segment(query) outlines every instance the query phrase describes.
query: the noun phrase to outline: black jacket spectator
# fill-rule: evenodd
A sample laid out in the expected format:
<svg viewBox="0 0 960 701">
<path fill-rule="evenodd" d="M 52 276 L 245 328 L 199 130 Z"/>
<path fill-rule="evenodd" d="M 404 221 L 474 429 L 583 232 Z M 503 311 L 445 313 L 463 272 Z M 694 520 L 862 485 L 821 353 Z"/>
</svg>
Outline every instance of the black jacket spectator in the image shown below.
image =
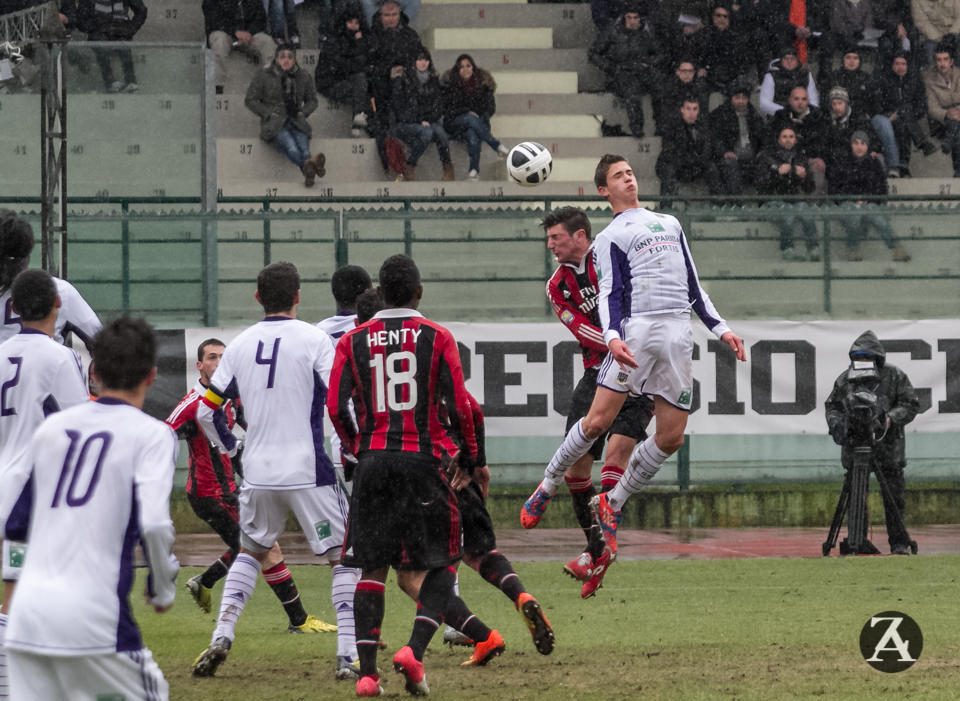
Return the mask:
<svg viewBox="0 0 960 701">
<path fill-rule="evenodd" d="M 77 6 L 78 24 L 80 29 L 89 35 L 98 35 L 108 40 L 131 40 L 145 22 L 147 15 L 147 9 L 142 0 L 113 0 L 109 4 L 96 2 L 92 0 L 80 0 Z"/>
<path fill-rule="evenodd" d="M 495 94 L 496 84 L 491 74 L 484 69 L 475 66 L 473 79 L 469 82 L 464 82 L 460 80 L 455 67 L 444 74 L 442 79 L 443 89 L 443 103 L 444 121 L 446 125 L 459 116 L 469 112 L 475 112 L 483 121 L 488 122 L 496 110 Z"/>
<path fill-rule="evenodd" d="M 829 94 L 829 90 L 835 87 L 843 87 L 847 92 L 850 99 L 850 103 L 854 111 L 871 116 L 879 112 L 879 97 L 876 80 L 860 68 L 860 51 L 854 47 L 848 47 L 843 56 L 843 63 L 841 67 L 831 73 L 827 85 L 820 85 L 819 89 L 825 94 Z"/>
<path fill-rule="evenodd" d="M 798 148 L 785 149 L 775 144 L 771 147 L 763 150 L 758 157 L 757 164 L 757 185 L 759 193 L 770 195 L 798 195 L 811 193 L 814 188 L 814 182 L 810 172 L 807 158 Z M 792 168 L 787 174 L 781 174 L 778 170 L 782 164 L 789 164 Z M 806 177 L 800 177 L 795 169 L 799 166 L 807 171 Z"/>
<path fill-rule="evenodd" d="M 864 201 L 877 201 L 888 193 L 888 186 L 886 172 L 882 162 L 878 159 L 868 154 L 859 158 L 855 157 L 848 147 L 845 154 L 836 160 L 832 168 L 827 170 L 828 193 L 842 195 L 860 195 Z"/>
<path fill-rule="evenodd" d="M 202 5 L 205 24 L 205 32 L 208 36 L 212 31 L 222 31 L 232 36 L 239 30 L 254 34 L 267 32 L 267 17 L 261 0 L 203 0 Z M 263 57 L 264 62 L 269 61 L 270 57 Z"/>
<path fill-rule="evenodd" d="M 699 105 L 688 99 L 682 104 L 681 113 L 664 134 L 662 151 L 656 162 L 656 172 L 661 182 L 660 193 L 665 196 L 676 194 L 678 182 L 692 182 L 701 179 L 705 181 L 711 194 L 719 194 L 721 189 L 719 173 L 714 157 L 716 146 L 711 136 L 707 120 L 700 116 Z M 662 206 L 669 206 L 669 202 L 664 202 Z"/>
<path fill-rule="evenodd" d="M 717 147 L 717 151 L 721 156 L 726 152 L 732 152 L 737 153 L 740 149 L 740 120 L 731 102 L 728 101 L 718 107 L 710 113 L 710 129 Z M 747 102 L 745 120 L 750 143 L 754 151 L 754 157 L 763 147 L 763 142 L 765 135 L 765 124 L 760 114 L 753 105 Z"/>
<path fill-rule="evenodd" d="M 825 158 L 825 141 L 827 133 L 827 115 L 818 107 L 807 105 L 805 110 L 797 111 L 789 103 L 786 108 L 776 113 L 770 123 L 768 142 L 772 144 L 776 142 L 776 135 L 785 126 L 790 126 L 794 128 L 797 136 L 797 148 L 803 152 L 806 158 Z"/>
<path fill-rule="evenodd" d="M 337 84 L 360 72 L 365 72 L 371 61 L 371 39 L 369 29 L 363 24 L 362 15 L 357 4 L 351 12 L 349 7 L 336 18 L 333 31 L 319 40 L 319 52 L 315 74 L 315 81 L 318 92 L 325 95 Z M 346 27 L 346 22 L 351 18 L 359 20 L 360 26 L 359 30 L 351 30 Z M 355 36 L 358 32 L 362 35 L 359 39 Z"/>
<path fill-rule="evenodd" d="M 888 116 L 896 112 L 899 116 L 917 120 L 923 119 L 927 112 L 925 87 L 921 75 L 911 69 L 903 76 L 898 75 L 888 66 L 879 72 L 878 83 L 879 100 L 878 113 Z"/>
<path fill-rule="evenodd" d="M 706 81 L 714 89 L 724 91 L 730 86 L 732 82 L 745 75 L 749 65 L 753 64 L 753 58 L 748 50 L 745 37 L 738 28 L 731 26 L 729 7 L 722 5 L 717 5 L 712 12 L 710 25 L 695 34 L 696 40 L 696 54 L 698 66 L 706 71 Z"/>
<path fill-rule="evenodd" d="M 417 123 L 426 122 L 435 123 L 440 121 L 443 115 L 442 91 L 439 79 L 433 70 L 432 65 L 428 80 L 424 83 L 419 82 L 415 74 L 415 68 L 407 67 L 403 75 L 396 77 L 392 79 L 392 106 L 397 123 Z"/>
<path fill-rule="evenodd" d="M 370 55 L 369 53 L 371 86 L 375 96 L 381 98 L 390 95 L 390 72 L 393 67 L 410 65 L 422 43 L 417 32 L 407 25 L 402 13 L 398 24 L 392 28 L 384 26 L 381 10 L 375 15 L 371 35 Z"/>
<path fill-rule="evenodd" d="M 752 183 L 756 159 L 763 145 L 765 126 L 759 113 L 749 101 L 750 91 L 748 84 L 743 83 L 732 88 L 730 99 L 711 113 L 709 119 L 710 129 L 715 147 L 714 157 L 721 172 L 721 190 L 726 194 L 739 195 L 743 194 L 745 183 Z"/>
<path fill-rule="evenodd" d="M 704 80 L 696 77 L 696 67 L 692 60 L 687 59 L 679 61 L 673 73 L 664 80 L 660 89 L 659 100 L 655 101 L 659 106 L 658 112 L 655 116 L 657 123 L 657 133 L 663 135 L 669 133 L 670 128 L 680 117 L 680 107 L 685 99 L 692 98 L 698 101 L 702 115 L 707 113 L 709 98 L 709 88 Z"/>
<path fill-rule="evenodd" d="M 830 171 L 850 152 L 850 142 L 854 132 L 861 131 L 867 133 L 870 152 L 882 153 L 882 147 L 877 136 L 872 127 L 870 118 L 865 114 L 856 112 L 852 108 L 844 90 L 840 88 L 833 88 L 830 93 L 830 103 L 824 140 L 824 153 L 823 157 L 826 163 L 828 179 Z M 836 107 L 842 99 L 845 104 L 844 109 L 838 114 Z"/>
</svg>

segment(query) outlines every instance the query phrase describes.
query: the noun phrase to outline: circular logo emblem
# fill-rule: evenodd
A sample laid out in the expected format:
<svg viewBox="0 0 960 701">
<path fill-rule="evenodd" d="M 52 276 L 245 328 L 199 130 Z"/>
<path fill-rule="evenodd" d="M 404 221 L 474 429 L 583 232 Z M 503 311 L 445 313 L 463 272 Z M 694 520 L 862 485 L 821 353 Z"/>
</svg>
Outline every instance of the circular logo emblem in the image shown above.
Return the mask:
<svg viewBox="0 0 960 701">
<path fill-rule="evenodd" d="M 923 645 L 922 633 L 917 623 L 906 614 L 895 611 L 886 611 L 872 616 L 865 622 L 860 635 L 860 650 L 867 663 L 877 670 L 888 673 L 900 672 L 909 668 L 919 659 Z"/>
</svg>

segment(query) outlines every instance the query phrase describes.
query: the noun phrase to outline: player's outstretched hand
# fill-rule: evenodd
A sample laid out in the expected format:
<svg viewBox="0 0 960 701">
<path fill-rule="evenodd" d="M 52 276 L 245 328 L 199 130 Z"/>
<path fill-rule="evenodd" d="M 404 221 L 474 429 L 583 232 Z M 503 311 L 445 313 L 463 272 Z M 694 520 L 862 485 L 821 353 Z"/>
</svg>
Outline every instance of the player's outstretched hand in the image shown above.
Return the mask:
<svg viewBox="0 0 960 701">
<path fill-rule="evenodd" d="M 638 366 L 628 345 L 623 341 L 619 339 L 612 339 L 608 345 L 609 350 L 615 361 L 619 364 L 621 368 L 636 368 Z"/>
<path fill-rule="evenodd" d="M 725 341 L 735 353 L 738 360 L 742 361 L 746 361 L 746 354 L 744 345 L 742 339 L 731 331 L 728 331 L 721 336 L 721 340 Z"/>
</svg>

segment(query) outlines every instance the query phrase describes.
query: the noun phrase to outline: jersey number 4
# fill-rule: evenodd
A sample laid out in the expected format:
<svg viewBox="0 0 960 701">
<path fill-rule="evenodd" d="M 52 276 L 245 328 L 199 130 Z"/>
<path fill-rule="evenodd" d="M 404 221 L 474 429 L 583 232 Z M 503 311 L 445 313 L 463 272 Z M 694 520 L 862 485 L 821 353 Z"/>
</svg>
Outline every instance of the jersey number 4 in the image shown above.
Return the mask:
<svg viewBox="0 0 960 701">
<path fill-rule="evenodd" d="M 416 354 L 409 351 L 398 351 L 385 355 L 373 355 L 369 361 L 374 373 L 374 390 L 375 412 L 384 413 L 388 406 L 391 411 L 403 411 L 413 408 L 417 402 L 417 386 L 415 379 L 417 368 Z"/>
<path fill-rule="evenodd" d="M 76 431 L 68 430 L 64 432 L 71 441 L 62 466 L 60 475 L 51 506 L 52 509 L 60 506 L 61 498 L 66 487 L 65 501 L 67 506 L 74 507 L 82 506 L 90 500 L 99 481 L 103 462 L 112 441 L 112 434 L 106 431 L 94 433 L 81 442 L 82 435 Z"/>
</svg>

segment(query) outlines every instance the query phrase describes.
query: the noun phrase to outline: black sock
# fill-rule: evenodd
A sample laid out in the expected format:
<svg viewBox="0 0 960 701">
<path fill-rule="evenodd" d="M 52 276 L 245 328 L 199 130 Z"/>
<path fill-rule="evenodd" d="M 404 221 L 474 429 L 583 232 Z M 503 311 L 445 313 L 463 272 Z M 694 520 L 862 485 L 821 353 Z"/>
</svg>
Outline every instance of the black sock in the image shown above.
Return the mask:
<svg viewBox="0 0 960 701">
<path fill-rule="evenodd" d="M 385 585 L 381 582 L 361 579 L 357 585 L 354 597 L 354 616 L 356 635 L 356 640 L 361 672 L 363 676 L 378 674 L 376 660 L 380 637 L 380 632 L 385 609 L 384 596 Z"/>
<path fill-rule="evenodd" d="M 460 597 L 454 595 L 451 599 L 445 613 L 445 620 L 447 624 L 459 631 L 475 642 L 484 641 L 489 636 L 490 630 L 466 605 Z"/>
<path fill-rule="evenodd" d="M 228 570 L 237 554 L 236 550 L 231 549 L 223 553 L 219 559 L 211 565 L 201 576 L 201 585 L 207 588 L 213 588 L 214 584 L 226 575 Z"/>
<path fill-rule="evenodd" d="M 425 650 L 437 629 L 444 620 L 443 614 L 448 608 L 450 599 L 453 595 L 453 586 L 455 579 L 455 573 L 452 567 L 444 567 L 430 570 L 427 574 L 421 587 L 417 605 L 417 615 L 408 645 L 410 646 L 417 660 L 422 660 Z"/>
<path fill-rule="evenodd" d="M 515 603 L 520 595 L 525 592 L 523 585 L 508 559 L 497 551 L 493 550 L 483 557 L 477 571 L 484 579 L 498 588 Z"/>
<path fill-rule="evenodd" d="M 577 521 L 583 531 L 589 545 L 591 536 L 590 531 L 592 524 L 592 517 L 589 505 L 590 499 L 596 495 L 596 490 L 591 482 L 588 489 L 575 491 L 571 490 L 571 495 L 573 507 Z"/>
<path fill-rule="evenodd" d="M 284 561 L 269 570 L 263 570 L 263 576 L 268 583 L 283 606 L 288 616 L 291 625 L 300 626 L 306 621 L 307 615 L 301 602 L 299 593 L 291 574 Z"/>
</svg>

